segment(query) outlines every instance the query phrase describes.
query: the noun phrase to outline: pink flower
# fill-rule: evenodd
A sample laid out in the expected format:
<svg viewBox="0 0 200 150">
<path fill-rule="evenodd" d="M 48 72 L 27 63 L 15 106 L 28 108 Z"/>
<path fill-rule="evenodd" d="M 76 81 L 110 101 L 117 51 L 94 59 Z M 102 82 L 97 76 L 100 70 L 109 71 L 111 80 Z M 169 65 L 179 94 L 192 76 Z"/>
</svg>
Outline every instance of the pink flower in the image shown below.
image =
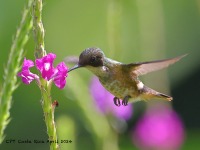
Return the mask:
<svg viewBox="0 0 200 150">
<path fill-rule="evenodd" d="M 100 83 L 97 77 L 94 77 L 91 82 L 90 88 L 90 92 L 95 102 L 97 109 L 99 109 L 102 113 L 107 114 L 112 114 L 116 117 L 120 119 L 127 120 L 132 116 L 132 108 L 131 104 L 129 104 L 126 106 L 117 107 L 114 103 L 113 100 L 114 96 L 105 89 Z"/>
<path fill-rule="evenodd" d="M 59 63 L 57 67 L 55 69 L 53 66 L 54 59 L 56 58 L 56 55 L 52 53 L 50 53 L 45 56 L 41 58 L 37 59 L 36 58 L 35 64 L 36 62 L 36 67 L 41 73 L 43 78 L 46 80 L 51 81 L 49 80 L 53 81 L 58 88 L 63 89 L 66 83 L 66 80 L 68 69 L 64 62 Z M 17 75 L 22 77 L 22 81 L 26 84 L 30 84 L 34 79 L 37 79 L 39 84 L 39 76 L 30 72 L 29 69 L 29 68 L 34 66 L 34 65 L 33 61 L 29 60 L 25 60 L 27 59 L 25 58 L 23 63 L 22 72 L 18 73 L 19 74 Z"/>
<path fill-rule="evenodd" d="M 25 57 L 24 60 L 22 67 L 22 71 L 18 73 L 18 76 L 22 77 L 22 82 L 26 84 L 30 84 L 34 79 L 37 79 L 38 81 L 39 77 L 37 75 L 30 72 L 29 68 L 33 67 L 34 65 L 33 61 L 29 60 L 25 60 L 27 59 Z"/>
<path fill-rule="evenodd" d="M 39 59 L 35 59 L 37 60 L 35 61 L 37 69 L 41 72 L 42 76 L 44 79 L 49 81 L 49 80 L 53 79 L 53 80 L 55 84 L 58 88 L 63 89 L 65 87 L 67 74 L 67 69 L 68 71 L 67 67 L 64 62 L 61 62 L 55 69 L 53 66 L 54 59 L 56 58 L 56 55 L 52 53 L 50 53 L 45 56 Z"/>
<path fill-rule="evenodd" d="M 63 89 L 66 83 L 67 71 L 68 71 L 66 66 L 64 62 L 61 62 L 56 68 L 54 80 L 55 85 L 61 89 Z"/>
<path fill-rule="evenodd" d="M 176 113 L 172 110 L 169 108 L 165 106 L 158 106 L 160 107 L 156 107 L 150 108 L 138 122 L 136 125 L 135 129 L 133 132 L 133 141 L 136 145 L 138 147 L 141 149 L 164 150 L 175 150 L 180 149 L 181 144 L 183 143 L 184 137 L 184 131 L 182 123 L 180 119 Z"/>
<path fill-rule="evenodd" d="M 53 64 L 54 60 L 56 57 L 56 55 L 52 53 L 50 53 L 45 56 L 41 58 L 37 59 L 36 58 L 35 64 L 36 62 L 36 67 L 41 73 L 43 78 L 47 80 L 50 80 L 54 74 L 56 70 L 54 69 Z"/>
<path fill-rule="evenodd" d="M 56 55 L 52 53 L 50 53 L 45 56 L 39 59 L 36 59 L 36 65 L 37 69 L 41 72 L 42 76 L 45 80 L 49 80 L 48 81 L 52 79 L 57 87 L 61 89 L 63 89 L 66 83 L 66 79 L 65 78 L 67 77 L 67 73 L 68 69 L 64 62 L 61 62 L 55 69 L 53 66 L 54 59 L 56 58 Z"/>
</svg>

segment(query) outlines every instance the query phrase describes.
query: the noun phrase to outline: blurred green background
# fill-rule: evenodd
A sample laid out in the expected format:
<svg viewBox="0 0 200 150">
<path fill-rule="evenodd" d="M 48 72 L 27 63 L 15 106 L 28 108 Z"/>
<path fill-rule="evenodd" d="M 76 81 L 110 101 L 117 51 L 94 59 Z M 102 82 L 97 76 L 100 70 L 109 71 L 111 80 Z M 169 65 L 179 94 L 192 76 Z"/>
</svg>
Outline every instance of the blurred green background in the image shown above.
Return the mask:
<svg viewBox="0 0 200 150">
<path fill-rule="evenodd" d="M 104 0 L 86 0 L 82 1 L 64 0 L 45 0 L 43 10 L 43 20 L 45 31 L 45 49 L 49 52 L 53 52 L 57 54 L 55 64 L 63 61 L 66 56 L 75 55 L 79 55 L 85 48 L 94 46 L 99 47 L 104 51 L 107 56 L 122 62 L 134 62 L 160 59 L 173 57 L 188 53 L 188 56 L 173 66 L 166 70 L 150 74 L 142 78 L 147 85 L 162 92 L 171 93 L 174 99 L 171 104 L 174 109 L 179 115 L 183 121 L 186 134 L 185 141 L 181 148 L 185 150 L 196 149 L 200 146 L 199 142 L 200 138 L 200 100 L 199 96 L 200 86 L 200 0 L 179 0 L 173 1 L 163 0 L 145 1 L 137 0 L 112 0 L 108 1 Z M 55 112 L 55 118 L 59 132 L 59 136 L 69 140 L 71 139 L 73 143 L 67 145 L 68 149 L 95 149 L 96 142 L 96 138 L 91 131 L 91 122 L 88 121 L 88 116 L 84 112 L 93 106 L 88 87 L 92 74 L 85 69 L 80 69 L 70 74 L 67 80 L 67 87 L 62 91 L 53 86 L 52 93 L 53 99 L 59 100 L 59 106 Z M 21 83 L 13 96 L 13 104 L 11 110 L 11 121 L 6 130 L 6 139 L 39 139 L 37 140 L 47 139 L 46 130 L 40 100 L 40 92 L 36 84 L 32 83 L 28 86 Z M 12 37 L 15 33 L 21 18 L 21 13 L 27 1 L 25 0 L 16 1 L 8 0 L 0 0 L 0 63 L 1 65 L 0 74 L 3 75 L 3 69 L 7 61 L 12 41 Z M 131 143 L 131 131 L 140 116 L 148 104 L 143 102 L 133 104 L 133 118 L 128 121 L 126 131 L 119 135 L 119 149 L 126 150 L 138 149 Z M 7 144 L 4 142 L 0 147 L 3 150 L 22 149 L 39 150 L 50 149 L 47 144 Z M 25 48 L 27 58 L 34 60 L 34 40 L 31 32 L 29 41 Z M 102 115 L 97 112 L 90 118 L 95 118 L 95 114 L 106 122 Z M 97 123 L 95 129 L 104 130 L 103 126 Z M 1 86 L 3 81 L 2 75 L 0 80 Z M 69 135 L 61 135 L 65 133 Z"/>
</svg>

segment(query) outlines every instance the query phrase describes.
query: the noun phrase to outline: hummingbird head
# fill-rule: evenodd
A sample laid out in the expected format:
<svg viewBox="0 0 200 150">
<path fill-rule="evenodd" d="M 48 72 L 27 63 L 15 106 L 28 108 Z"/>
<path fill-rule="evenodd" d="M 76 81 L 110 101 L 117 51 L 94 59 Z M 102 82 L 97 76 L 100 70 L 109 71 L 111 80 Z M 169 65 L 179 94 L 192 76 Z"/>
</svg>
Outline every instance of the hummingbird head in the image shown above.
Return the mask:
<svg viewBox="0 0 200 150">
<path fill-rule="evenodd" d="M 100 67 L 104 65 L 104 63 L 103 63 L 105 55 L 104 55 L 103 51 L 99 48 L 91 47 L 93 48 L 89 48 L 85 49 L 81 54 L 80 53 L 79 60 L 78 64 L 77 64 L 73 67 L 68 70 L 68 72 L 69 72 L 78 68 L 83 67 Z"/>
</svg>

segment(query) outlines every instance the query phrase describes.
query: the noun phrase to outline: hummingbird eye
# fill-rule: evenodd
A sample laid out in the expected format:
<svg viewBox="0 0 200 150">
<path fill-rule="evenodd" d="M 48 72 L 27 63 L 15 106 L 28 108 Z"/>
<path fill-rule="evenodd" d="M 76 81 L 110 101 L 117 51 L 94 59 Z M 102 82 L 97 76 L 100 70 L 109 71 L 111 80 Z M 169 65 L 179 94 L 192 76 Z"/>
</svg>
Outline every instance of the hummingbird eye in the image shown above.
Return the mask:
<svg viewBox="0 0 200 150">
<path fill-rule="evenodd" d="M 94 63 L 96 61 L 96 57 L 94 56 L 92 56 L 90 60 L 91 63 Z"/>
<path fill-rule="evenodd" d="M 88 63 L 90 64 L 87 64 L 94 67 L 98 67 L 103 65 L 103 64 L 102 60 L 100 56 L 92 55 L 94 56 L 91 56 Z"/>
</svg>

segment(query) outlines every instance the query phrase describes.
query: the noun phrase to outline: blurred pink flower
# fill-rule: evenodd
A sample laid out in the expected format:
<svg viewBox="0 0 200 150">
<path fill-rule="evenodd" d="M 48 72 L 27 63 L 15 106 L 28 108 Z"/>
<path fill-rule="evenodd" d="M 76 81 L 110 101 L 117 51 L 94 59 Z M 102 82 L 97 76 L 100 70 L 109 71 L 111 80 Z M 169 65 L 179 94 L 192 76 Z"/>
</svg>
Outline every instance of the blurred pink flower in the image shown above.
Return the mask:
<svg viewBox="0 0 200 150">
<path fill-rule="evenodd" d="M 95 102 L 96 106 L 102 113 L 107 114 L 112 114 L 116 117 L 120 119 L 128 120 L 132 115 L 132 108 L 131 104 L 129 104 L 126 106 L 121 106 L 119 107 L 114 104 L 113 100 L 114 96 L 107 91 L 100 83 L 97 77 L 93 77 L 90 86 L 90 92 Z"/>
<path fill-rule="evenodd" d="M 171 109 L 165 106 L 158 106 L 160 107 L 156 107 L 150 108 L 138 122 L 133 132 L 133 141 L 140 149 L 145 150 L 150 150 L 148 149 L 155 150 L 175 150 L 179 149 L 183 142 L 184 138 L 184 129 L 181 121 L 177 114 Z"/>
<path fill-rule="evenodd" d="M 33 61 L 29 60 L 28 61 L 25 57 L 23 63 L 22 67 L 22 71 L 18 73 L 18 76 L 22 77 L 22 82 L 26 84 L 30 84 L 34 79 L 39 79 L 39 77 L 37 75 L 30 72 L 29 68 L 33 67 L 34 65 Z"/>
</svg>

